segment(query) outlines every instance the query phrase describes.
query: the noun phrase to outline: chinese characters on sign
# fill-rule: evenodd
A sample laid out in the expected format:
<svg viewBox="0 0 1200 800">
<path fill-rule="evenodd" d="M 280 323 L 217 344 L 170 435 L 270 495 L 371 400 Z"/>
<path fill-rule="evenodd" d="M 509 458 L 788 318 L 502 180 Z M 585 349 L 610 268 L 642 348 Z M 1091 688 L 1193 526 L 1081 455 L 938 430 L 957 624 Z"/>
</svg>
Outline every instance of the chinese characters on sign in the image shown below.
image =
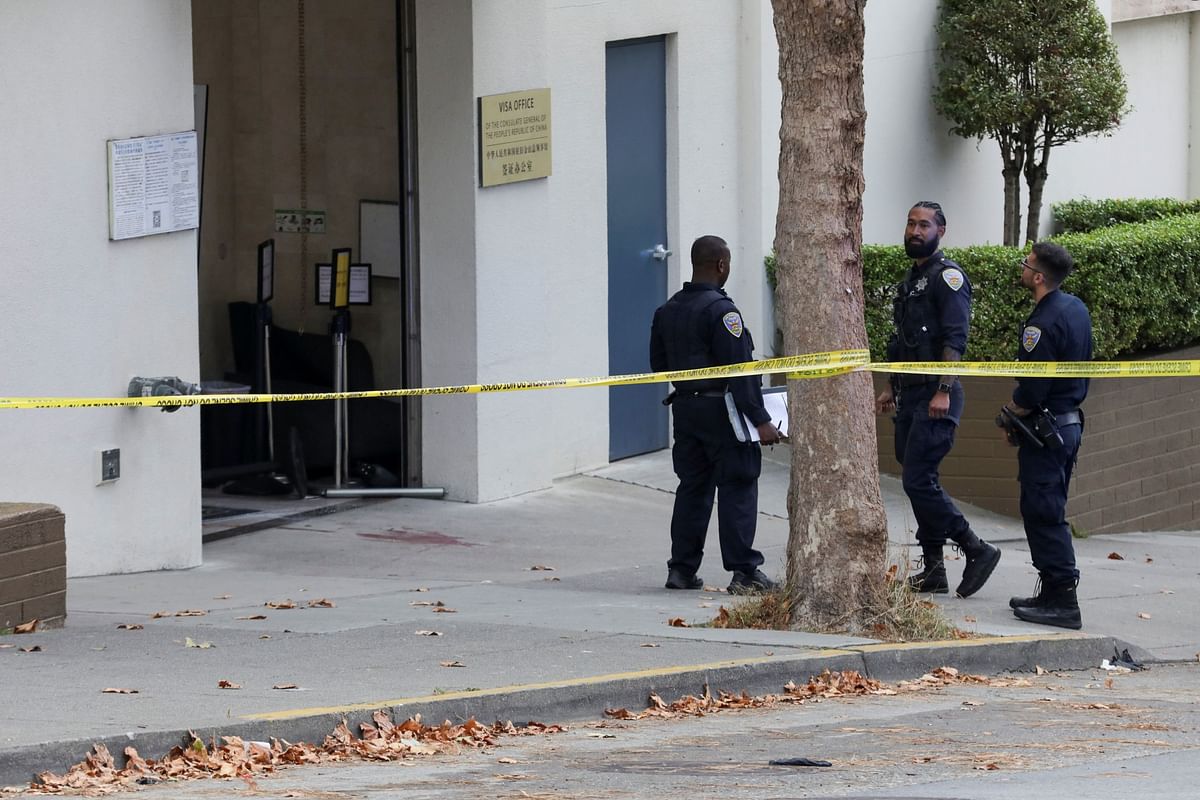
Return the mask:
<svg viewBox="0 0 1200 800">
<path fill-rule="evenodd" d="M 545 88 L 479 97 L 479 129 L 481 186 L 486 187 L 545 177 L 551 175 L 551 111 L 550 88 Z"/>
<path fill-rule="evenodd" d="M 199 210 L 197 140 L 194 130 L 164 135 L 108 141 L 109 206 L 110 240 L 119 240 L 197 228 L 199 224 Z"/>
</svg>

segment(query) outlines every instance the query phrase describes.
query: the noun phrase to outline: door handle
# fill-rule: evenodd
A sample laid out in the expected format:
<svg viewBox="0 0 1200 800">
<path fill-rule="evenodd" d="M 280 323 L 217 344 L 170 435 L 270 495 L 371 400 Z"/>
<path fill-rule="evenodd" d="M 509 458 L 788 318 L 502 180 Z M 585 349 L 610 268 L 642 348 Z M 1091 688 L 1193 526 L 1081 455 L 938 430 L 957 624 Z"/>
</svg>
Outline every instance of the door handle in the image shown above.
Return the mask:
<svg viewBox="0 0 1200 800">
<path fill-rule="evenodd" d="M 654 259 L 661 262 L 673 255 L 673 251 L 665 248 L 663 244 L 656 245 L 651 254 Z"/>
</svg>

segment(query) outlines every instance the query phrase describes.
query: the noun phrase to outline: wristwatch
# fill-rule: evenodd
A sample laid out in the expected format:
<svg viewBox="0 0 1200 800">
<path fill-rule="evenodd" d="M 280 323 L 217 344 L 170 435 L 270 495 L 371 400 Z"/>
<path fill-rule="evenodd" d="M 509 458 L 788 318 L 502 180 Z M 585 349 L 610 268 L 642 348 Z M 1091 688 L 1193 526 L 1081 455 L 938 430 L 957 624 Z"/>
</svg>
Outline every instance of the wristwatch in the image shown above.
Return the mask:
<svg viewBox="0 0 1200 800">
<path fill-rule="evenodd" d="M 952 383 L 939 383 L 937 390 L 938 392 L 950 394 L 952 390 Z"/>
</svg>

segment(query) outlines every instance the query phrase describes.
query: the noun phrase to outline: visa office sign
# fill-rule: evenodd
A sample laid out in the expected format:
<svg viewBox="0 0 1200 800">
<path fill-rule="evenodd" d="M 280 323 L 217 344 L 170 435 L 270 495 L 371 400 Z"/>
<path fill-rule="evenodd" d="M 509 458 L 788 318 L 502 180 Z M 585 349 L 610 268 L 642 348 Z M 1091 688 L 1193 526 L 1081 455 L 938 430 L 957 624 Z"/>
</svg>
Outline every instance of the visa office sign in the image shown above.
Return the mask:
<svg viewBox="0 0 1200 800">
<path fill-rule="evenodd" d="M 546 177 L 551 174 L 551 93 L 549 87 L 478 97 L 480 186 L 486 187 Z"/>
</svg>

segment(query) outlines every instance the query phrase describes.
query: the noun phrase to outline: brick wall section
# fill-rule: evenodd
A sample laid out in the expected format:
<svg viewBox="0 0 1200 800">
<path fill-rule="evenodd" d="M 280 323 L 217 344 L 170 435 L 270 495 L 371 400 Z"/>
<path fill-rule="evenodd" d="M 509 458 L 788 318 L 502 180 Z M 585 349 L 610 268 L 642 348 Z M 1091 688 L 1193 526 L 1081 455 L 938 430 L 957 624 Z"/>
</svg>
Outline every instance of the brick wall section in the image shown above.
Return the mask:
<svg viewBox="0 0 1200 800">
<path fill-rule="evenodd" d="M 66 614 L 66 550 L 64 534 L 65 518 L 59 509 L 51 505 L 22 503 L 0 503 L 0 629 L 9 628 L 36 618 L 41 621 L 42 626 L 55 627 L 63 625 Z"/>
<path fill-rule="evenodd" d="M 1068 517 L 1075 526 L 1087 534 L 1163 530 L 1200 530 L 1200 377 L 1092 380 L 1084 407 L 1087 425 L 1070 493 Z M 1019 516 L 1016 451 L 1007 445 L 993 422 L 999 407 L 1011 397 L 1012 381 L 1004 378 L 963 378 L 967 405 L 954 448 L 943 464 L 942 483 L 954 498 L 1009 516 Z M 893 425 L 887 417 L 877 418 L 880 471 L 898 476 L 901 468 L 894 456 Z M 1160 356 L 1171 359 L 1200 359 L 1199 346 Z M 885 376 L 875 375 L 877 394 Z"/>
</svg>

